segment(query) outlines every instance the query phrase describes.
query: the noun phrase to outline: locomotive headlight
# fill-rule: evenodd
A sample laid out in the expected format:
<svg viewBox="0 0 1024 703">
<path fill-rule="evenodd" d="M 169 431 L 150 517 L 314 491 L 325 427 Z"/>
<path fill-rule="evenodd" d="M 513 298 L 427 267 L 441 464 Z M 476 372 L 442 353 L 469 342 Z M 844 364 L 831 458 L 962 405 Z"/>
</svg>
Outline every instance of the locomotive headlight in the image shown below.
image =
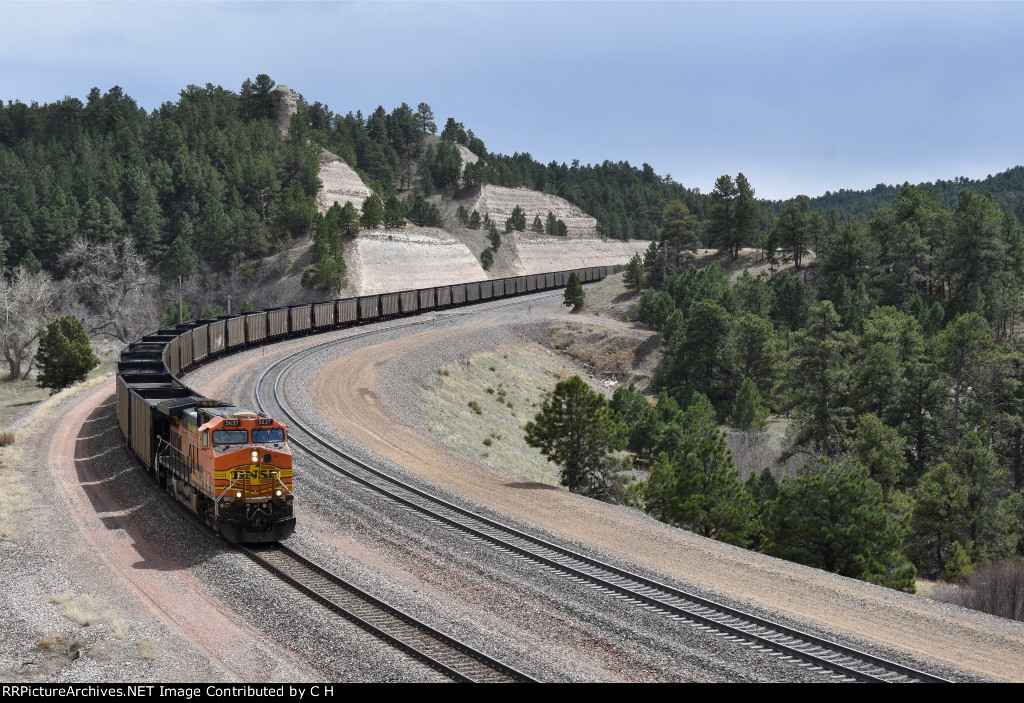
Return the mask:
<svg viewBox="0 0 1024 703">
<path fill-rule="evenodd" d="M 258 452 L 254 449 L 251 453 L 251 463 L 257 463 L 258 461 Z"/>
</svg>

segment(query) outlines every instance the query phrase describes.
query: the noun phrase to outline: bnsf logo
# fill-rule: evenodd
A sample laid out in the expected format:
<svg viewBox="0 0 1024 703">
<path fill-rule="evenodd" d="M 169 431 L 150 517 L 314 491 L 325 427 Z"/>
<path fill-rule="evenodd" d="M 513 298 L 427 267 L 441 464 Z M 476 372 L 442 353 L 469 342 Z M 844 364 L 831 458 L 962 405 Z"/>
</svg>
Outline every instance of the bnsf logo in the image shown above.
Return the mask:
<svg viewBox="0 0 1024 703">
<path fill-rule="evenodd" d="M 257 479 L 268 479 L 273 477 L 278 472 L 265 469 L 258 469 L 256 470 L 237 470 L 231 471 L 231 478 L 235 480 L 244 478 Z"/>
</svg>

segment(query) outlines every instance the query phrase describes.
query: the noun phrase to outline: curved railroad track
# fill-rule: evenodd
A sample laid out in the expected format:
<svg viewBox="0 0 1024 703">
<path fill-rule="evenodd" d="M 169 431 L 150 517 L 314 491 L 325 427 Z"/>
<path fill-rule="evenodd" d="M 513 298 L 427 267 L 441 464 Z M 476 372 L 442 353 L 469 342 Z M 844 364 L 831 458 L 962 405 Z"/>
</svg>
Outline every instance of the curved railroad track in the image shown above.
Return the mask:
<svg viewBox="0 0 1024 703">
<path fill-rule="evenodd" d="M 290 369 L 308 356 L 329 345 L 352 339 L 348 337 L 307 347 L 277 361 L 261 373 L 255 387 L 255 400 L 260 410 L 276 417 L 288 417 L 289 442 L 303 450 L 320 464 L 366 488 L 378 496 L 412 510 L 427 520 L 448 527 L 476 540 L 549 571 L 683 623 L 717 633 L 733 641 L 799 665 L 833 673 L 835 680 L 873 682 L 946 682 L 950 681 L 725 605 L 617 567 L 478 514 L 424 491 L 342 450 L 318 434 L 287 405 L 281 394 L 281 386 Z M 358 336 L 377 333 L 372 329 Z"/>
<path fill-rule="evenodd" d="M 454 680 L 461 682 L 500 683 L 535 682 L 532 678 L 493 658 L 436 630 L 425 623 L 378 599 L 338 576 L 282 545 L 272 545 L 256 548 L 238 547 L 248 557 L 298 590 L 343 617 Z"/>
</svg>

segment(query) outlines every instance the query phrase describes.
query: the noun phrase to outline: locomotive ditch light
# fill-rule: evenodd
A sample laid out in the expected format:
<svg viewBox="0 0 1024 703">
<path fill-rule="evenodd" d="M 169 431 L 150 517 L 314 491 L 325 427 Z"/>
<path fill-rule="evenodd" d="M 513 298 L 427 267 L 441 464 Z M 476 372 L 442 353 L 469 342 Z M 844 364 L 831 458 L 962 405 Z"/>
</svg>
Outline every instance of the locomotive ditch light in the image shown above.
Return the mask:
<svg viewBox="0 0 1024 703">
<path fill-rule="evenodd" d="M 240 499 L 243 497 L 243 493 L 240 489 L 239 491 L 236 491 L 236 498 Z"/>
<path fill-rule="evenodd" d="M 282 490 L 280 489 L 276 489 L 275 492 L 275 496 L 277 497 L 281 497 L 282 493 Z"/>
</svg>

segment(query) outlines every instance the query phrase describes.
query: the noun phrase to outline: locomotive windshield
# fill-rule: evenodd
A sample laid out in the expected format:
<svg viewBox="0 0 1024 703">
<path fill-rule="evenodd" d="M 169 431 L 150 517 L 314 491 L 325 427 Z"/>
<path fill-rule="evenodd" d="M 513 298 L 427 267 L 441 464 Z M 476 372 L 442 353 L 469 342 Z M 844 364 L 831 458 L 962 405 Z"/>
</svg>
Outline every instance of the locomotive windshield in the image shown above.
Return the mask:
<svg viewBox="0 0 1024 703">
<path fill-rule="evenodd" d="M 243 444 L 248 443 L 248 431 L 244 429 L 239 429 L 235 430 L 213 430 L 213 444 Z"/>
<path fill-rule="evenodd" d="M 283 442 L 285 438 L 283 429 L 279 428 L 260 428 L 252 430 L 252 439 L 253 443 L 264 443 Z"/>
</svg>

